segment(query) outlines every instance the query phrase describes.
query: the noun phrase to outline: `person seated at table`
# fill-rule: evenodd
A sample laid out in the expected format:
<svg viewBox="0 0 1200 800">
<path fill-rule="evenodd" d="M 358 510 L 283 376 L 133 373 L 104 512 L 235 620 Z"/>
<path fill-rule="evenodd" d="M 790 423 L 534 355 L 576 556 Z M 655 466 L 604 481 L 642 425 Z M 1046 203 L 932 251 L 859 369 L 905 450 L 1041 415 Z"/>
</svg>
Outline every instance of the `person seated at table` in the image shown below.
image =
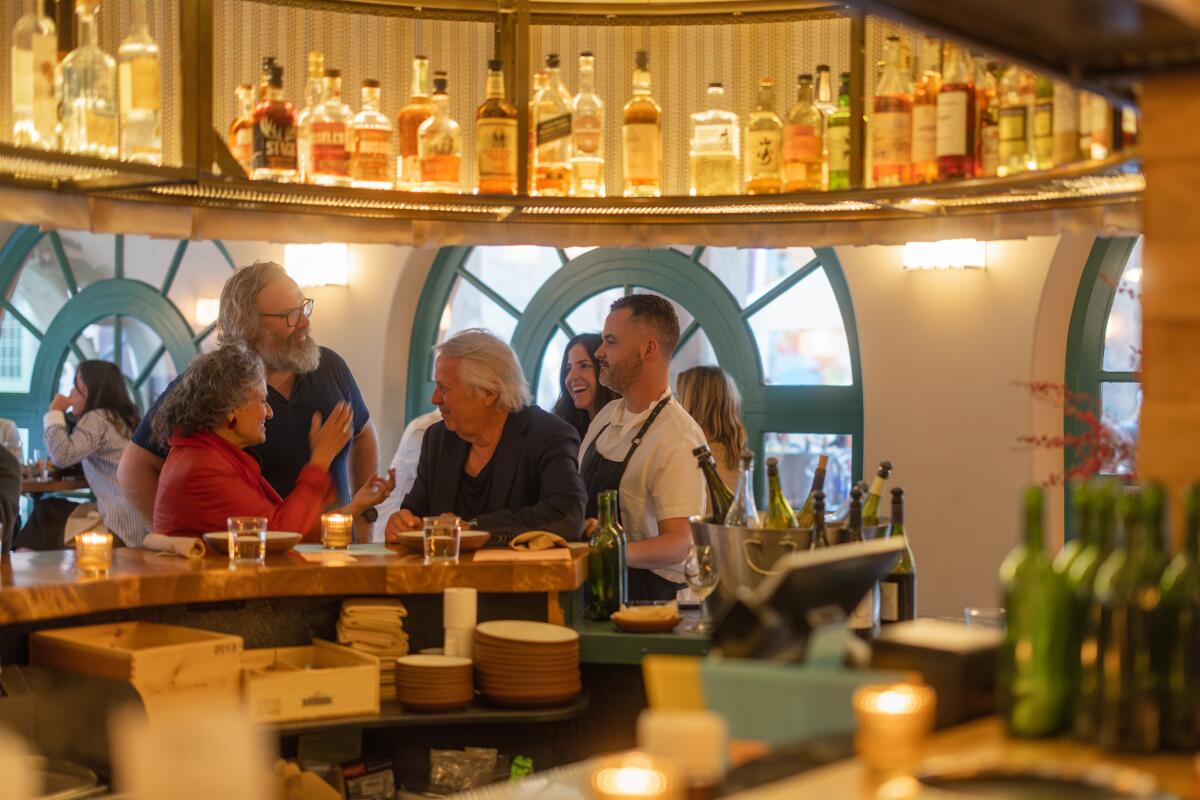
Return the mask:
<svg viewBox="0 0 1200 800">
<path fill-rule="evenodd" d="M 130 396 L 124 376 L 115 364 L 100 360 L 86 360 L 79 364 L 74 377 L 70 396 L 58 395 L 54 397 L 44 418 L 44 443 L 50 460 L 58 469 L 82 463 L 84 475 L 95 498 L 104 527 L 128 546 L 139 546 L 147 532 L 136 511 L 120 491 L 117 476 L 119 462 L 140 420 L 140 412 Z M 73 429 L 68 431 L 66 414 L 69 409 L 77 418 Z"/>
<path fill-rule="evenodd" d="M 730 489 L 736 489 L 740 474 L 740 454 L 746 448 L 747 435 L 742 419 L 742 402 L 740 392 L 730 376 L 718 366 L 697 366 L 679 373 L 676 379 L 676 397 L 679 403 L 692 417 L 703 431 L 717 466 L 718 474 Z"/>
<path fill-rule="evenodd" d="M 262 359 L 240 345 L 228 345 L 197 357 L 161 403 L 152 424 L 156 443 L 170 448 L 159 479 L 154 510 L 154 531 L 167 535 L 190 536 L 227 529 L 227 518 L 235 516 L 265 516 L 269 530 L 300 532 L 307 541 L 319 541 L 319 520 L 327 499 L 335 497 L 329 468 L 351 437 L 352 415 L 350 403 L 338 402 L 323 423 L 314 418 L 309 433 L 311 454 L 287 497 L 282 499 L 263 475 L 259 461 L 245 449 L 264 442 L 267 420 L 272 416 Z M 390 490 L 390 482 L 375 475 L 357 491 L 348 505 L 336 511 L 354 515 L 380 502 Z"/>
<path fill-rule="evenodd" d="M 616 393 L 599 383 L 595 354 L 602 342 L 601 335 L 593 333 L 580 333 L 571 338 L 565 347 L 560 370 L 560 395 L 552 411 L 555 415 L 573 425 L 581 437 L 585 435 L 591 420 L 606 404 L 619 397 Z"/>
<path fill-rule="evenodd" d="M 570 539 L 580 538 L 586 495 L 577 468 L 579 437 L 573 426 L 535 406 L 515 352 L 503 341 L 482 329 L 469 329 L 456 334 L 435 348 L 434 390 L 431 400 L 444 417 L 425 433 L 414 485 L 388 523 L 387 538 L 393 541 L 400 532 L 422 529 L 422 517 L 452 512 L 475 528 L 493 533 L 491 544 L 501 544 L 527 530 L 546 530 Z"/>
</svg>

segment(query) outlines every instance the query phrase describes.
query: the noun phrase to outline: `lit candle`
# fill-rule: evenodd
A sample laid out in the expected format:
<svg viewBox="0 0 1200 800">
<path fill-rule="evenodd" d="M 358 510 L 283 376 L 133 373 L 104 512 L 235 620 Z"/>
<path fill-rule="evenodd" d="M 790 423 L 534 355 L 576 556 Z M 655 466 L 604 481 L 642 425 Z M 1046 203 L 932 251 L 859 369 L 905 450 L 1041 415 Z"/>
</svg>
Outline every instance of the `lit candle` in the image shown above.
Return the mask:
<svg viewBox="0 0 1200 800">
<path fill-rule="evenodd" d="M 321 515 L 322 531 L 322 542 L 327 549 L 346 549 L 351 544 L 353 519 L 352 515 L 331 513 Z"/>
<path fill-rule="evenodd" d="M 882 772 L 900 771 L 910 766 L 918 757 L 925 738 L 932 728 L 936 709 L 936 694 L 930 687 L 908 684 L 864 686 L 857 690 L 852 699 L 858 723 L 855 746 L 860 757 L 871 769 Z"/>
<path fill-rule="evenodd" d="M 616 800 L 630 798 L 641 800 L 678 800 L 682 795 L 682 785 L 676 778 L 671 763 L 637 752 L 632 752 L 603 759 L 591 775 L 591 788 L 595 800 Z"/>
<path fill-rule="evenodd" d="M 112 534 L 105 532 L 88 531 L 78 534 L 75 538 L 76 560 L 77 571 L 90 575 L 99 575 L 107 572 L 112 562 Z"/>
</svg>

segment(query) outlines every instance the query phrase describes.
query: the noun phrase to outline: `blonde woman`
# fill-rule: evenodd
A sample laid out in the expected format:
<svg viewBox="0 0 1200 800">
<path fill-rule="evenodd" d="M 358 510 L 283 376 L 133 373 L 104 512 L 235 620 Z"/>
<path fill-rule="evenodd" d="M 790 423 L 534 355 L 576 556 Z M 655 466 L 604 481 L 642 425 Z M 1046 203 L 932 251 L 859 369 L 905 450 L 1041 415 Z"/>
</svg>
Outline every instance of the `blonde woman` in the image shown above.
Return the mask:
<svg viewBox="0 0 1200 800">
<path fill-rule="evenodd" d="M 746 446 L 747 434 L 741 418 L 742 413 L 740 392 L 730 376 L 717 366 L 698 366 L 681 372 L 676 378 L 676 399 L 703 430 L 721 477 L 731 490 L 737 486 L 739 474 L 739 455 Z"/>
</svg>

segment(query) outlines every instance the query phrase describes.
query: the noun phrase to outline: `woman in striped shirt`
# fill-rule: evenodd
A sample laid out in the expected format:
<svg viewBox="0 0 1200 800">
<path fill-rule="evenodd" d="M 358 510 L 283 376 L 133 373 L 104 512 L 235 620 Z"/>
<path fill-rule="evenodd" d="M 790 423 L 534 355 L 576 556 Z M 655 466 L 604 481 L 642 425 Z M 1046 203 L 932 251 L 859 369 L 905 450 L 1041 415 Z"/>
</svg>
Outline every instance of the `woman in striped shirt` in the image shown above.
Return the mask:
<svg viewBox="0 0 1200 800">
<path fill-rule="evenodd" d="M 128 546 L 140 546 L 147 533 L 139 517 L 120 492 L 116 474 L 121 456 L 140 420 L 140 412 L 130 397 L 124 377 L 115 364 L 99 360 L 88 360 L 80 363 L 74 378 L 74 386 L 70 396 L 56 395 L 44 417 L 44 438 L 46 450 L 53 464 L 61 469 L 82 462 L 84 474 L 95 497 L 105 525 Z M 72 409 L 78 417 L 74 429 L 68 433 L 65 416 L 67 409 Z"/>
</svg>

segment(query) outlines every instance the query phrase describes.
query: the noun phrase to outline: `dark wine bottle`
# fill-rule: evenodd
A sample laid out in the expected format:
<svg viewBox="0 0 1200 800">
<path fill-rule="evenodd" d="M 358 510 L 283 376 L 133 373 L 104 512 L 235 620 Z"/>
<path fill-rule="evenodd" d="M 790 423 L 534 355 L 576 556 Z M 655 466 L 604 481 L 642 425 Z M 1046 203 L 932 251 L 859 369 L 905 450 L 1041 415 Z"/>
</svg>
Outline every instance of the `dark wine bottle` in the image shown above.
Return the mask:
<svg viewBox="0 0 1200 800">
<path fill-rule="evenodd" d="M 1107 640 L 1109 618 L 1103 612 L 1103 607 L 1095 598 L 1095 582 L 1101 567 L 1113 551 L 1117 489 L 1111 480 L 1095 481 L 1087 490 L 1089 523 L 1093 538 L 1072 561 L 1066 576 L 1068 588 L 1074 599 L 1081 626 L 1078 651 L 1079 689 L 1074 711 L 1074 733 L 1078 738 L 1091 742 L 1098 741 L 1103 702 L 1103 665 L 1100 658 Z"/>
<path fill-rule="evenodd" d="M 707 445 L 701 445 L 692 451 L 693 455 L 697 457 L 699 466 L 704 476 L 708 495 L 710 517 L 711 521 L 717 524 L 723 523 L 733 499 L 733 493 L 723 481 L 718 472 L 715 461 Z"/>
<path fill-rule="evenodd" d="M 866 639 L 873 639 L 878 632 L 880 615 L 879 586 L 877 581 L 864 596 L 848 618 L 848 627 L 859 636 Z M 862 543 L 864 539 L 862 528 L 862 490 L 857 486 L 851 489 L 847 522 L 847 539 L 849 544 Z"/>
<path fill-rule="evenodd" d="M 593 620 L 606 620 L 624 604 L 628 602 L 627 591 L 625 539 L 623 531 L 618 528 L 616 521 L 617 491 L 607 490 L 599 493 L 598 498 L 599 526 L 590 539 L 588 548 L 589 596 L 588 617 Z"/>
<path fill-rule="evenodd" d="M 823 491 L 828 459 L 828 455 L 820 455 L 815 470 L 809 493 L 803 505 L 797 514 L 797 526 L 801 528 L 813 528 L 815 517 L 813 506 L 816 493 Z"/>
<path fill-rule="evenodd" d="M 810 549 L 817 549 L 830 546 L 826 532 L 824 514 L 825 496 L 823 491 L 818 490 L 812 494 L 814 519 L 810 544 Z"/>
<path fill-rule="evenodd" d="M 1183 546 L 1167 566 L 1162 579 L 1163 606 L 1166 617 L 1167 669 L 1164 731 L 1167 745 L 1176 749 L 1192 752 L 1200 748 L 1200 484 L 1193 484 L 1185 497 L 1185 534 Z"/>
<path fill-rule="evenodd" d="M 905 541 L 905 548 L 896 564 L 880 582 L 880 618 L 883 625 L 916 618 L 917 605 L 915 560 L 906 533 L 903 511 L 903 488 L 897 487 L 892 489 L 892 499 L 891 518 L 887 538 L 903 537 Z"/>
</svg>

